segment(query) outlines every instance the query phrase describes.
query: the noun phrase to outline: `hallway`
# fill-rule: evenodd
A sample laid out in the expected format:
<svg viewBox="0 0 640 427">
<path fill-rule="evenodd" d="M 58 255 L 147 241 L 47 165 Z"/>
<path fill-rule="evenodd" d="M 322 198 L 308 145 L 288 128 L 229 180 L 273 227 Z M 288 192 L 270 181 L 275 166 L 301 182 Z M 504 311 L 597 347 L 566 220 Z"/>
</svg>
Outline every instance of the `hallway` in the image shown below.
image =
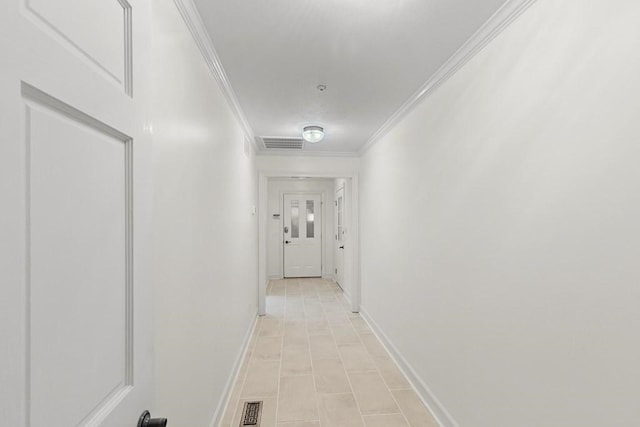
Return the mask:
<svg viewBox="0 0 640 427">
<path fill-rule="evenodd" d="M 435 423 L 405 378 L 362 318 L 351 312 L 339 286 L 332 281 L 312 278 L 274 280 L 269 283 L 267 291 L 267 315 L 259 318 L 220 427 L 235 427 L 239 425 L 244 401 L 264 401 L 261 427 L 330 427 L 353 426 L 380 427 L 436 427 Z"/>
<path fill-rule="evenodd" d="M 263 427 L 411 426 L 438 427 L 571 427 L 638 426 L 640 370 L 640 191 L 640 24 L 640 0 L 517 0 L 341 1 L 123 0 L 102 2 L 21 0 L 7 2 L 0 18 L 0 307 L 0 411 L 3 427 L 132 427 L 146 411 L 176 427 L 237 427 L 244 400 L 264 400 Z M 303 240 L 320 240 L 320 265 L 303 263 L 288 255 Z M 285 276 L 320 276 L 327 279 L 280 279 Z"/>
</svg>

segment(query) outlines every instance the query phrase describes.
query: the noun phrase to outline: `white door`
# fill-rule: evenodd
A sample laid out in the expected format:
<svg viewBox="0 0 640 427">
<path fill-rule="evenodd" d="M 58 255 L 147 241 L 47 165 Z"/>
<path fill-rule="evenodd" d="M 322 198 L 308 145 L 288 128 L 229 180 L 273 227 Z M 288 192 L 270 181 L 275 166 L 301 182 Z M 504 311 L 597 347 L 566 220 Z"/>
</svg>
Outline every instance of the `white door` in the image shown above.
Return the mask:
<svg viewBox="0 0 640 427">
<path fill-rule="evenodd" d="M 283 231 L 284 251 L 284 277 L 321 277 L 321 269 L 322 248 L 321 239 L 321 194 L 285 194 L 283 198 L 284 202 L 283 211 L 284 227 Z"/>
<path fill-rule="evenodd" d="M 150 136 L 144 130 L 147 94 L 150 17 L 149 0 L 17 0 L 3 2 L 0 18 L 0 410 L 2 425 L 15 427 L 136 426 L 140 413 L 151 405 L 152 358 L 150 256 Z"/>
<path fill-rule="evenodd" d="M 345 232 L 344 211 L 345 207 L 344 190 L 343 186 L 336 191 L 335 198 L 335 234 L 334 238 L 335 246 L 335 270 L 336 280 L 340 285 L 344 287 L 344 274 Z"/>
</svg>

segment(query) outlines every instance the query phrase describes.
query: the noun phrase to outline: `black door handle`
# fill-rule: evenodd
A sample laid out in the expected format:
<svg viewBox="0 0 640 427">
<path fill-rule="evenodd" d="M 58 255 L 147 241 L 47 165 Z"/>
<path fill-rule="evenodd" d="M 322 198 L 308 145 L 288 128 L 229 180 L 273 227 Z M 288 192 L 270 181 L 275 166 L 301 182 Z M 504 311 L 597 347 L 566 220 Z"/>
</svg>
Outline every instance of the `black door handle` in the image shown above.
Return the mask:
<svg viewBox="0 0 640 427">
<path fill-rule="evenodd" d="M 287 244 L 291 243 L 291 241 L 286 240 L 285 243 Z"/>
<path fill-rule="evenodd" d="M 344 245 L 340 246 L 339 245 L 339 249 L 344 249 Z"/>
<path fill-rule="evenodd" d="M 167 427 L 167 418 L 152 418 L 148 410 L 145 410 L 141 415 L 138 422 L 137 427 Z"/>
</svg>

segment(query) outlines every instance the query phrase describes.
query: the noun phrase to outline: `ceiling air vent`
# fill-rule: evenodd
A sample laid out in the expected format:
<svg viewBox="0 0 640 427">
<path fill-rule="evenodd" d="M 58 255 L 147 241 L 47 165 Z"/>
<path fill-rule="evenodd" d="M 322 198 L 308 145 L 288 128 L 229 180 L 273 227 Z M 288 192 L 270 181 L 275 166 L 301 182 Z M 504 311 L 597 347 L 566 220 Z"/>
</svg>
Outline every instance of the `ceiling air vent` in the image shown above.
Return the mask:
<svg viewBox="0 0 640 427">
<path fill-rule="evenodd" d="M 259 137 L 263 142 L 266 149 L 296 150 L 302 150 L 303 146 L 303 138 L 273 137 Z"/>
</svg>

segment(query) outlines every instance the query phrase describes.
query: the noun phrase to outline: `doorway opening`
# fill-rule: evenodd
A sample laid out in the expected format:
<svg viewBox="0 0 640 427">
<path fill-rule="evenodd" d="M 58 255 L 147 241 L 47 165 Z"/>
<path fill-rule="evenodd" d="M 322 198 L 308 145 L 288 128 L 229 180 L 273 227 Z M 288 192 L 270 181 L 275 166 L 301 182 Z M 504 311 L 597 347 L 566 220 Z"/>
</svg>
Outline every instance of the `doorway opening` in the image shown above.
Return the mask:
<svg viewBox="0 0 640 427">
<path fill-rule="evenodd" d="M 259 171 L 259 281 L 259 314 L 265 314 L 266 291 L 269 281 L 286 278 L 314 277 L 339 283 L 353 311 L 358 313 L 360 304 L 358 214 L 358 181 L 356 173 L 339 176 L 328 174 L 300 177 L 293 174 L 271 173 Z"/>
</svg>

